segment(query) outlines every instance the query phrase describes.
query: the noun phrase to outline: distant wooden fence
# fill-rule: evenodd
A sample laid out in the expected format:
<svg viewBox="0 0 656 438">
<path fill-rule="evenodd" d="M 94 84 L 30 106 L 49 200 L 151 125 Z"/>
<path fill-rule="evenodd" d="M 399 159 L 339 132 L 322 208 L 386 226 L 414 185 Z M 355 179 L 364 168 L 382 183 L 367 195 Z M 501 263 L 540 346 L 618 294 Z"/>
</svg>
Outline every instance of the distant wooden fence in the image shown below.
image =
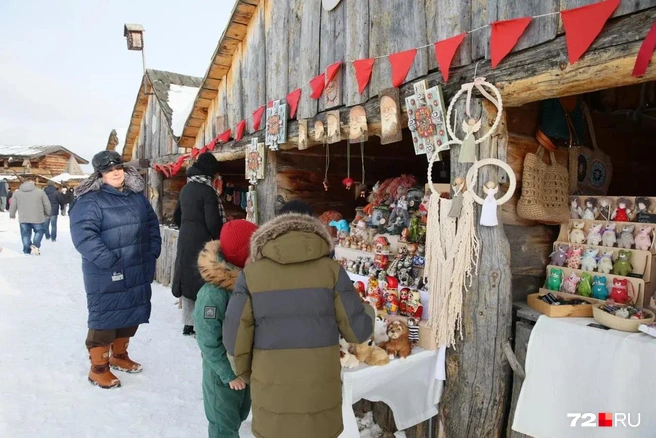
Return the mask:
<svg viewBox="0 0 656 438">
<path fill-rule="evenodd" d="M 160 257 L 157 261 L 155 279 L 156 281 L 165 286 L 169 286 L 172 282 L 173 278 L 176 253 L 179 230 L 174 229 L 160 225 L 160 229 L 162 240 L 162 248 Z"/>
</svg>

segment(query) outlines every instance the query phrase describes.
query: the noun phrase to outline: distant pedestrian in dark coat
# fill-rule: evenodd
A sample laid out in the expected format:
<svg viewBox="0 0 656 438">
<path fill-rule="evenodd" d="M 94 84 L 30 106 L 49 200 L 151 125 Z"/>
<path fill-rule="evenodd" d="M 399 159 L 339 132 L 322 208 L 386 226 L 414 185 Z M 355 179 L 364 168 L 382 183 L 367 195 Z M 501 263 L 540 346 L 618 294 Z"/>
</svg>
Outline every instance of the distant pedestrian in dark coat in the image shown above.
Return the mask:
<svg viewBox="0 0 656 438">
<path fill-rule="evenodd" d="M 193 325 L 193 314 L 196 297 L 199 290 L 205 283 L 198 270 L 197 261 L 200 252 L 207 242 L 218 239 L 225 220 L 225 215 L 221 201 L 218 194 L 213 185 L 213 181 L 219 175 L 219 163 L 210 152 L 199 155 L 197 160 L 187 171 L 187 183 L 180 192 L 179 199 L 174 215 L 174 221 L 179 228 L 179 232 L 172 291 L 175 297 L 181 298 L 183 311 L 183 335 L 190 335 L 194 334 Z"/>
<path fill-rule="evenodd" d="M 94 156 L 92 162 L 95 172 L 75 190 L 76 206 L 70 213 L 70 224 L 73 243 L 82 256 L 82 263 L 89 315 L 86 345 L 90 352 L 91 366 L 89 379 L 93 384 L 106 388 L 120 386 L 119 380 L 111 373 L 110 368 L 132 373 L 141 371 L 141 365 L 131 360 L 127 353 L 129 338 L 135 335 L 139 324 L 149 322 L 151 310 L 151 284 L 154 277 L 156 259 L 160 256 L 161 242 L 158 220 L 148 200 L 143 196 L 144 182 L 137 170 L 131 167 L 124 167 L 120 155 L 114 151 L 102 151 Z"/>
<path fill-rule="evenodd" d="M 44 191 L 48 198 L 51 205 L 51 214 L 44 220 L 45 236 L 46 239 L 55 242 L 57 237 L 57 226 L 58 216 L 60 212 L 60 207 L 63 207 L 63 199 L 61 194 L 57 188 L 54 181 L 49 181 Z"/>
<path fill-rule="evenodd" d="M 0 181 L 0 212 L 4 212 L 6 207 L 8 208 L 7 205 L 7 199 L 9 191 L 9 187 L 7 179 L 6 178 L 1 180 Z"/>
</svg>

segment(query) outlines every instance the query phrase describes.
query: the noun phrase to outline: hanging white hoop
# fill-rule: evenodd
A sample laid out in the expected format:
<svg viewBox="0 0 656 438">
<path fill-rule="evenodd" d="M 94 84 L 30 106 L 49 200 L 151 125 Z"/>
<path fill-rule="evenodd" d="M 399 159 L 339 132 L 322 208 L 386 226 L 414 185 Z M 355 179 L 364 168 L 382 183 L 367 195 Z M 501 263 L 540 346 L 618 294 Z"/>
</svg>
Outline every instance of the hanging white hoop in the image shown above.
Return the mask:
<svg viewBox="0 0 656 438">
<path fill-rule="evenodd" d="M 450 145 L 457 145 L 461 143 L 451 140 L 441 145 L 438 149 L 437 148 L 434 152 L 428 159 L 428 168 L 427 173 L 429 188 L 433 194 L 439 195 L 440 193 L 434 189 L 432 182 L 432 168 L 435 161 L 435 157 L 441 152 L 450 149 Z"/>
<path fill-rule="evenodd" d="M 497 115 L 493 124 L 486 134 L 485 134 L 475 141 L 475 144 L 480 144 L 491 136 L 497 129 L 501 121 L 503 105 L 502 102 L 502 98 L 499 91 L 495 86 L 488 82 L 482 81 L 477 84 L 488 88 L 493 92 L 497 101 L 498 105 L 495 105 L 497 109 Z M 458 99 L 470 89 L 465 87 L 460 89 L 452 99 L 447 112 L 446 119 L 446 124 L 447 130 L 451 138 L 459 144 L 463 144 L 463 140 L 461 140 L 456 136 L 454 131 L 450 124 L 453 110 Z M 475 87 L 474 83 L 470 83 L 465 85 Z M 454 125 L 458 123 L 455 121 Z"/>
<path fill-rule="evenodd" d="M 509 201 L 512 197 L 516 188 L 516 178 L 513 170 L 506 162 L 493 158 L 487 158 L 475 162 L 469 170 L 466 177 L 467 190 L 478 204 L 483 204 L 484 200 L 478 196 L 474 190 L 479 168 L 486 165 L 494 165 L 503 169 L 507 173 L 509 180 L 509 187 L 505 195 L 501 198 L 497 200 L 497 205 L 501 205 Z"/>
</svg>

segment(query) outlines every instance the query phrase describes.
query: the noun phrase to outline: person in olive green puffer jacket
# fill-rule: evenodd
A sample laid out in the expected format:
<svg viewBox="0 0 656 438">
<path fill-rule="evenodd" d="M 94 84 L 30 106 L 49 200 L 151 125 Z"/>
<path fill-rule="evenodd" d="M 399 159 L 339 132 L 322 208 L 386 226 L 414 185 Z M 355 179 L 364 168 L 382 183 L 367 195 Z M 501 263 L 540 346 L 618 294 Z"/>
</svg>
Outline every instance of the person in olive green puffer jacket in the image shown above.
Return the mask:
<svg viewBox="0 0 656 438">
<path fill-rule="evenodd" d="M 257 226 L 244 220 L 235 220 L 227 223 L 222 228 L 219 241 L 209 241 L 200 253 L 198 259 L 198 267 L 201 275 L 207 283 L 199 290 L 193 315 L 197 340 L 203 356 L 203 378 L 202 382 L 205 412 L 209 423 L 207 435 L 211 438 L 239 438 L 239 429 L 242 422 L 248 417 L 251 405 L 250 389 L 243 380 L 235 375 L 228 360 L 222 337 L 222 327 L 230 296 L 241 269 L 247 261 L 250 238 Z"/>
<path fill-rule="evenodd" d="M 315 218 L 301 214 L 283 214 L 265 224 L 256 231 L 251 240 L 251 261 L 239 276 L 229 302 L 223 327 L 225 345 L 237 376 L 251 385 L 253 404 L 252 431 L 257 438 L 337 438 L 343 430 L 342 407 L 342 389 L 339 339 L 340 333 L 349 343 L 363 343 L 372 336 L 375 316 L 373 307 L 363 304 L 346 271 L 331 257 L 332 239 L 327 228 Z"/>
</svg>

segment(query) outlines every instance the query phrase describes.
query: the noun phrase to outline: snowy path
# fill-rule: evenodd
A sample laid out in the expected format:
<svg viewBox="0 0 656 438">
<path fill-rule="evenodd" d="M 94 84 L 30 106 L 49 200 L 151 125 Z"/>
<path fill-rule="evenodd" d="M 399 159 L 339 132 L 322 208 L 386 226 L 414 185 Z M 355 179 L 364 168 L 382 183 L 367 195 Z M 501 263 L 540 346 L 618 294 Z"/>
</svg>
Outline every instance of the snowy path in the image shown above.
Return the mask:
<svg viewBox="0 0 656 438">
<path fill-rule="evenodd" d="M 201 390 L 201 358 L 195 339 L 182 336 L 180 313 L 168 288 L 153 283 L 153 308 L 150 324 L 142 325 L 130 345 L 131 356 L 144 365 L 144 372 L 136 375 L 117 373 L 124 386 L 114 390 L 102 390 L 89 384 L 87 378 L 89 363 L 85 345 L 87 311 L 82 279 L 80 256 L 71 244 L 67 217 L 59 217 L 59 234 L 57 243 L 43 240 L 41 257 L 22 255 L 17 221 L 10 221 L 7 213 L 0 213 L 0 246 L 4 248 L 0 255 L 0 437 L 156 437 L 207 437 Z M 241 437 L 252 437 L 248 421 L 242 428 Z"/>
</svg>

